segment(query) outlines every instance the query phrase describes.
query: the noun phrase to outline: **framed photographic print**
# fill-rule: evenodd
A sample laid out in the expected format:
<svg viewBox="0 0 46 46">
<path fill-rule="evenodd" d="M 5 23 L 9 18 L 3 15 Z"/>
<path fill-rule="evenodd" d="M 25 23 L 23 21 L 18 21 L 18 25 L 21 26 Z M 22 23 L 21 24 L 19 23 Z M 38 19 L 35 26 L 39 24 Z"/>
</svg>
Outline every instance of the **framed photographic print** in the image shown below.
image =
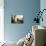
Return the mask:
<svg viewBox="0 0 46 46">
<path fill-rule="evenodd" d="M 16 16 L 11 16 L 11 23 L 19 24 L 23 24 L 24 22 L 24 16 L 22 15 L 14 15 Z"/>
</svg>

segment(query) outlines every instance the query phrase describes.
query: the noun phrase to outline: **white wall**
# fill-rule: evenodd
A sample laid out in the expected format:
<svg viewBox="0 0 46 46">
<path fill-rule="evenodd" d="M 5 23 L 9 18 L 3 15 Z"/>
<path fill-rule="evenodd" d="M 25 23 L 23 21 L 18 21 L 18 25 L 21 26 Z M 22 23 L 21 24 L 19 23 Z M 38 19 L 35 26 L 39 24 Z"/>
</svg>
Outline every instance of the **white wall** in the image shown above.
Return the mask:
<svg viewBox="0 0 46 46">
<path fill-rule="evenodd" d="M 0 42 L 4 41 L 4 0 L 0 0 Z"/>
</svg>

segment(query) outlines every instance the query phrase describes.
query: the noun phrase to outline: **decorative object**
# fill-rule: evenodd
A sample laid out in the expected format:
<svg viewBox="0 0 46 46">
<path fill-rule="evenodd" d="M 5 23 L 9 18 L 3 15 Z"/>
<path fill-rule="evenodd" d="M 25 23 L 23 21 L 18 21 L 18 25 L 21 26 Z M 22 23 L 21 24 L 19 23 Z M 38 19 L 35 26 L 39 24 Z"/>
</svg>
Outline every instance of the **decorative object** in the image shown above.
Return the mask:
<svg viewBox="0 0 46 46">
<path fill-rule="evenodd" d="M 19 24 L 23 24 L 24 22 L 24 16 L 22 15 L 14 15 L 16 16 L 11 16 L 11 23 Z"/>
<path fill-rule="evenodd" d="M 44 21 L 43 16 L 42 18 L 43 13 L 46 9 L 42 9 L 44 10 L 38 12 L 37 16 L 35 17 L 33 21 L 37 22 L 35 23 L 40 23 L 40 18 L 42 22 Z"/>
</svg>

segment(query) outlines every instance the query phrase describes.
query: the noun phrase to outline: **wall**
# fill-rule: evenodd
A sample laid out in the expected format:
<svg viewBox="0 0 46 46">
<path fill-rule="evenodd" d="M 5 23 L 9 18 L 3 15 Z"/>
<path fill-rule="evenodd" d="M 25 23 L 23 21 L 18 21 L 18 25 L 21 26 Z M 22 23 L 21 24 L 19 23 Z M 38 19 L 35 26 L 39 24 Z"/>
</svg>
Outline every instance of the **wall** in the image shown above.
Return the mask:
<svg viewBox="0 0 46 46">
<path fill-rule="evenodd" d="M 17 41 L 21 38 L 25 36 L 30 30 L 31 32 L 32 24 L 32 19 L 33 21 L 34 17 L 36 17 L 35 11 L 36 12 L 38 12 L 40 8 L 40 0 L 5 0 L 4 3 L 5 1 L 4 6 L 5 4 L 4 9 L 4 28 L 5 26 L 4 30 L 5 40 L 10 41 Z M 24 23 L 22 24 L 11 24 L 11 18 L 9 18 L 13 15 L 24 15 Z"/>
<path fill-rule="evenodd" d="M 46 27 L 46 12 L 45 10 L 42 16 L 44 20 L 43 19 L 43 23 L 41 20 L 40 25 L 41 25 L 45 27 Z M 41 10 L 46 9 L 46 0 L 41 0 L 40 3 L 40 8 Z M 45 42 L 46 44 L 46 39 Z M 46 37 L 46 34 L 45 35 Z"/>
<path fill-rule="evenodd" d="M 0 0 L 0 42 L 4 41 L 4 2 L 3 1 L 5 0 Z"/>
<path fill-rule="evenodd" d="M 40 3 L 40 7 L 41 11 L 44 9 L 46 9 L 46 4 L 46 0 L 41 0 Z M 46 19 L 45 21 L 46 17 L 46 10 L 43 12 L 42 18 L 43 16 L 43 23 L 41 20 L 40 25 L 46 26 Z"/>
</svg>

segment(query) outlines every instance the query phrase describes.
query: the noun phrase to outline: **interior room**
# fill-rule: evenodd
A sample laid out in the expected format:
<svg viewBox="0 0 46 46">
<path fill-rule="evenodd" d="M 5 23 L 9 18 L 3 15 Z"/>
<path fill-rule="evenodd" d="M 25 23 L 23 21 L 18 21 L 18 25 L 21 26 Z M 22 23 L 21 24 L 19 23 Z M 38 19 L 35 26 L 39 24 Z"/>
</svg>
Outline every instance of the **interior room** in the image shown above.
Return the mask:
<svg viewBox="0 0 46 46">
<path fill-rule="evenodd" d="M 0 46 L 46 46 L 46 5 L 45 7 L 46 3 L 46 0 L 0 0 L 0 26 L 1 24 L 0 29 Z"/>
</svg>

